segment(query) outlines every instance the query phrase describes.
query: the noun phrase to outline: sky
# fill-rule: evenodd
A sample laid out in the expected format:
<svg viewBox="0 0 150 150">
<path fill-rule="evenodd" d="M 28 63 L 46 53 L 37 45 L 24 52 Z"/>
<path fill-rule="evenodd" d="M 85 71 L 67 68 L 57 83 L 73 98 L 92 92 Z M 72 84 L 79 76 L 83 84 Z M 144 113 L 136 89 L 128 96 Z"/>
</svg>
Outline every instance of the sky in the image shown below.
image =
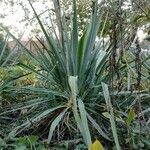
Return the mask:
<svg viewBox="0 0 150 150">
<path fill-rule="evenodd" d="M 4 3 L 4 1 L 6 2 L 9 0 L 0 0 L 0 16 L 5 15 L 7 15 L 2 19 L 0 19 L 0 23 L 2 23 L 6 26 L 11 26 L 11 33 L 12 31 L 14 35 L 17 36 L 23 33 L 24 31 L 24 35 L 23 38 L 25 38 L 29 37 L 33 28 L 32 25 L 31 27 L 29 22 L 28 26 L 25 21 L 21 21 L 25 18 L 25 12 L 22 7 L 22 6 L 18 4 L 21 2 L 23 2 L 23 5 L 30 10 L 30 14 L 28 11 L 27 14 L 29 15 L 29 19 L 32 19 L 33 17 L 33 11 L 31 9 L 27 0 L 12 0 L 14 3 L 12 7 L 10 4 L 11 3 Z M 36 10 L 38 14 L 48 9 L 49 9 L 53 8 L 53 4 L 51 0 L 46 1 L 43 5 L 41 0 L 38 2 L 34 2 L 34 7 Z M 43 18 L 45 14 L 46 16 L 46 13 L 42 15 Z"/>
</svg>

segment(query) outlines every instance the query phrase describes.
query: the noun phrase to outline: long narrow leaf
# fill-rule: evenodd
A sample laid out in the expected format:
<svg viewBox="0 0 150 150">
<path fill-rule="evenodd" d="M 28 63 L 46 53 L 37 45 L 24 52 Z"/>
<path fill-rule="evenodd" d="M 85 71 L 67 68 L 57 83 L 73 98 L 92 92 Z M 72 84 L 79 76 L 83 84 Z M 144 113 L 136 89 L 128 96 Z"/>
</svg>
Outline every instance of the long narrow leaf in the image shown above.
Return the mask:
<svg viewBox="0 0 150 150">
<path fill-rule="evenodd" d="M 74 70 L 73 75 L 76 76 L 77 74 L 77 56 L 78 42 L 78 32 L 77 17 L 76 2 L 77 1 L 73 0 L 73 27 L 72 36 L 71 43 L 72 41 L 71 46 L 72 46 L 71 49 L 72 50 L 71 57 L 73 61 L 73 72 Z"/>
<path fill-rule="evenodd" d="M 107 136 L 106 132 L 105 134 L 104 132 L 101 128 L 91 116 L 87 113 L 87 116 L 89 120 L 93 126 L 99 133 L 99 134 L 105 138 L 105 139 L 109 140 L 111 139 Z"/>
<path fill-rule="evenodd" d="M 112 131 L 116 146 L 117 150 L 121 150 L 119 142 L 118 137 L 116 126 L 115 119 L 113 111 L 113 109 L 110 98 L 108 87 L 105 83 L 102 82 L 101 85 L 102 83 L 102 87 L 104 95 L 104 96 L 107 106 L 108 112 L 110 112 L 110 120 Z"/>
<path fill-rule="evenodd" d="M 86 138 L 87 145 L 89 148 L 92 142 L 91 139 L 91 137 L 88 125 L 87 115 L 84 104 L 81 99 L 78 99 L 78 104 L 80 113 L 81 119 L 83 126 L 84 131 L 83 131 Z"/>
<path fill-rule="evenodd" d="M 15 136 L 20 133 L 27 128 L 28 128 L 33 124 L 37 122 L 38 122 L 44 118 L 45 118 L 52 112 L 58 109 L 66 107 L 64 106 L 57 106 L 59 107 L 52 108 L 45 111 L 39 115 L 36 116 L 38 117 L 34 117 L 24 123 L 19 126 L 18 126 L 12 130 L 9 134 L 9 138 L 11 136 Z"/>
<path fill-rule="evenodd" d="M 57 116 L 52 123 L 50 129 L 48 137 L 48 143 L 50 143 L 53 133 L 56 127 L 62 119 L 68 109 L 69 108 L 66 109 Z"/>
</svg>

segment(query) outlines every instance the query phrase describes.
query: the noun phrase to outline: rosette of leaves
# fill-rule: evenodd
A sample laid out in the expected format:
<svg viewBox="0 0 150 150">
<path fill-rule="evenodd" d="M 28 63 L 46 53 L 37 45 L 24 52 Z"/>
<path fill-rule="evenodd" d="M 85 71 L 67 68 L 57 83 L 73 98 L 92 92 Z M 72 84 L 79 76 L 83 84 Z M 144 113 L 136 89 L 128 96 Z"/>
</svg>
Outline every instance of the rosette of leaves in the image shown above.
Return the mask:
<svg viewBox="0 0 150 150">
<path fill-rule="evenodd" d="M 87 27 L 82 36 L 80 38 L 78 31 L 76 4 L 75 0 L 73 0 L 73 8 L 72 25 L 71 32 L 65 24 L 65 18 L 62 16 L 60 21 L 61 25 L 61 41 L 55 33 L 55 29 L 53 26 L 53 32 L 50 34 L 43 24 L 30 1 L 29 2 L 32 9 L 46 39 L 46 44 L 37 38 L 42 46 L 42 49 L 35 41 L 31 41 L 35 49 L 34 53 L 24 46 L 4 27 L 2 28 L 21 46 L 21 50 L 25 51 L 32 60 L 37 63 L 31 64 L 27 64 L 19 63 L 18 65 L 32 73 L 37 75 L 38 80 L 41 80 L 41 85 L 37 87 L 24 86 L 19 89 L 17 88 L 11 89 L 27 95 L 28 99 L 23 105 L 20 103 L 16 105 L 9 110 L 0 113 L 2 115 L 16 111 L 21 111 L 19 112 L 27 115 L 19 122 L 24 122 L 13 129 L 9 136 L 10 137 L 16 136 L 24 131 L 42 132 L 47 133 L 47 141 L 49 144 L 59 125 L 66 125 L 65 130 L 71 132 L 77 132 L 79 130 L 87 147 L 90 147 L 91 143 L 91 131 L 88 126 L 92 126 L 98 132 L 101 137 L 107 140 L 110 140 L 106 132 L 103 125 L 96 122 L 92 115 L 97 113 L 96 106 L 97 108 L 97 102 L 100 98 L 101 84 L 102 81 L 107 81 L 109 77 L 106 72 L 110 46 L 112 45 L 101 46 L 101 44 L 95 45 L 95 40 L 101 21 L 102 11 L 99 11 L 97 7 L 97 1 L 94 2 L 90 22 Z M 25 121 L 27 117 L 29 120 Z M 77 130 L 73 129 L 77 128 Z"/>
</svg>

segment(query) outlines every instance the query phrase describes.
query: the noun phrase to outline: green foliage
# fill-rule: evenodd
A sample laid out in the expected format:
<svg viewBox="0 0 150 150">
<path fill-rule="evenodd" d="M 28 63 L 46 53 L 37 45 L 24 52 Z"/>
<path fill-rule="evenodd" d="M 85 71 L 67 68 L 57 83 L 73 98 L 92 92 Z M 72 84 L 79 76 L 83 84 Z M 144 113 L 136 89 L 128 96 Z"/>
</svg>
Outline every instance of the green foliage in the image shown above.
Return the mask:
<svg viewBox="0 0 150 150">
<path fill-rule="evenodd" d="M 134 109 L 132 107 L 129 111 L 128 116 L 126 122 L 128 126 L 129 126 L 134 119 L 136 115 Z"/>
<path fill-rule="evenodd" d="M 95 39 L 97 35 L 106 36 L 112 28 L 112 20 L 98 7 L 97 2 L 93 3 L 93 9 L 88 23 L 81 37 L 79 26 L 77 6 L 75 0 L 73 0 L 72 7 L 72 28 L 68 27 L 64 16 L 61 17 L 61 41 L 55 34 L 50 34 L 41 20 L 31 2 L 29 1 L 31 7 L 45 37 L 46 43 L 37 38 L 43 49 L 33 41 L 30 41 L 35 49 L 34 52 L 23 45 L 14 35 L 10 33 L 8 29 L 2 26 L 2 27 L 16 42 L 22 52 L 17 61 L 16 65 L 10 68 L 4 68 L 0 69 L 2 81 L 0 89 L 2 93 L 2 102 L 0 113 L 0 128 L 5 129 L 3 124 L 7 123 L 10 119 L 9 133 L 6 137 L 9 139 L 14 139 L 18 136 L 27 135 L 32 135 L 22 137 L 17 140 L 17 149 L 35 148 L 44 149 L 38 140 L 37 136 L 32 136 L 33 133 L 46 141 L 48 147 L 56 149 L 70 149 L 68 140 L 83 138 L 84 144 L 80 142 L 77 143 L 73 141 L 73 145 L 76 145 L 76 149 L 88 149 L 92 143 L 92 139 L 96 136 L 102 140 L 105 146 L 109 149 L 113 147 L 118 150 L 125 148 L 125 146 L 137 149 L 138 142 L 141 142 L 141 148 L 149 147 L 147 133 L 149 122 L 148 115 L 149 97 L 149 58 L 141 53 L 141 67 L 142 71 L 140 88 L 136 89 L 137 75 L 137 71 L 135 67 L 135 54 L 137 50 L 131 47 L 129 52 L 125 52 L 121 58 L 117 54 L 117 70 L 111 63 L 110 56 L 114 56 L 114 40 L 109 41 L 105 46 L 102 42 L 95 44 Z M 117 36 L 116 40 L 119 51 L 121 40 L 124 38 L 119 36 L 124 34 L 124 37 L 128 37 L 126 28 L 122 30 L 117 29 Z M 8 145 L 6 140 L 0 137 L 0 142 L 4 148 Z M 139 119 L 141 124 L 145 127 L 143 131 L 139 130 Z M 59 144 L 59 142 L 65 140 L 67 144 Z M 7 99 L 7 104 L 3 104 L 4 99 Z M 52 33 L 56 30 L 52 25 Z M 131 108 L 136 108 L 139 112 L 136 112 Z M 114 67 L 113 73 L 110 67 Z M 143 138 L 138 139 L 139 135 Z M 12 99 L 13 103 L 10 103 Z M 100 145 L 99 143 L 95 146 Z"/>
<path fill-rule="evenodd" d="M 48 93 L 52 94 L 52 100 L 56 102 L 56 97 L 60 98 L 59 107 L 58 104 L 52 109 L 48 104 L 48 108 L 42 112 L 39 112 L 38 115 L 31 117 L 32 122 L 36 123 L 40 123 L 42 119 L 48 117 L 50 114 L 50 112 L 59 111 L 59 114 L 54 118 L 49 131 L 48 144 L 51 140 L 53 131 L 63 119 L 65 115 L 68 110 L 73 112 L 75 120 L 88 148 L 91 143 L 90 130 L 89 132 L 88 122 L 86 114 L 86 107 L 83 102 L 88 98 L 89 102 L 93 102 L 89 99 L 93 98 L 93 93 L 94 95 L 98 94 L 98 90 L 93 88 L 93 87 L 101 82 L 101 76 L 97 76 L 98 72 L 103 72 L 103 67 L 106 63 L 108 55 L 107 52 L 102 50 L 98 47 L 94 47 L 96 35 L 100 24 L 100 16 L 97 10 L 97 5 L 93 8 L 93 12 L 90 23 L 87 28 L 80 40 L 78 40 L 79 36 L 77 28 L 77 21 L 76 4 L 73 0 L 73 27 L 71 31 L 71 37 L 70 39 L 66 33 L 68 32 L 64 22 L 63 26 L 62 35 L 63 43 L 60 43 L 52 37 L 48 35 L 46 30 L 31 3 L 30 4 L 39 23 L 47 41 L 48 47 L 46 47 L 44 54 L 39 47 L 34 43 L 34 45 L 37 49 L 37 54 L 34 54 L 20 43 L 7 29 L 3 27 L 11 36 L 28 54 L 40 67 L 39 70 L 35 70 L 36 66 L 20 63 L 17 65 L 28 70 L 38 75 L 38 78 L 43 78 L 45 81 L 45 86 L 37 88 L 24 87 L 24 90 L 29 91 L 33 94 L 37 92 L 39 96 L 43 99 L 44 98 L 40 93 L 44 91 Z M 30 121 L 28 121 L 15 128 L 10 134 L 10 135 L 14 134 L 15 135 L 19 133 L 23 130 L 31 126 Z M 37 104 L 35 103 L 25 106 L 26 108 L 30 108 L 30 106 L 39 105 L 37 98 Z M 105 138 L 109 139 L 103 131 L 102 134 Z M 22 107 L 18 107 L 17 110 L 24 108 Z M 89 89 L 91 89 L 91 93 L 89 96 Z M 97 125 L 100 130 L 100 125 L 99 127 L 97 123 Z M 79 112 L 77 111 L 79 106 Z M 39 40 L 42 44 L 44 43 Z M 11 110 L 14 111 L 15 109 Z M 73 87 L 76 86 L 76 88 Z"/>
<path fill-rule="evenodd" d="M 116 126 L 114 114 L 113 109 L 113 105 L 112 107 L 111 100 L 109 94 L 108 86 L 104 83 L 102 81 L 102 85 L 105 101 L 106 101 L 107 109 L 110 114 L 110 121 L 113 135 L 117 150 L 121 150 L 119 142 L 118 137 Z"/>
<path fill-rule="evenodd" d="M 0 137 L 0 147 L 2 150 L 5 149 L 3 150 L 7 149 L 22 150 L 29 150 L 27 149 L 36 150 L 47 150 L 46 146 L 47 148 L 47 146 L 39 142 L 39 141 L 38 137 L 34 135 L 29 135 L 31 136 L 27 136 L 11 139 L 1 139 Z"/>
</svg>

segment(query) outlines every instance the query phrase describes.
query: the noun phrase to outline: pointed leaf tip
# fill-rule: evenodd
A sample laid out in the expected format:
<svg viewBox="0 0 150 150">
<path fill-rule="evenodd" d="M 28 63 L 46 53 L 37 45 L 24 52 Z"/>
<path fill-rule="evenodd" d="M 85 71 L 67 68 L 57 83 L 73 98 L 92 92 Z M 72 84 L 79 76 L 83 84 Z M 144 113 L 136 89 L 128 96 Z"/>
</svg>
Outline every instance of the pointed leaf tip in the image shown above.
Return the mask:
<svg viewBox="0 0 150 150">
<path fill-rule="evenodd" d="M 104 148 L 100 141 L 96 139 L 94 143 L 91 145 L 89 150 L 104 150 Z"/>
</svg>

